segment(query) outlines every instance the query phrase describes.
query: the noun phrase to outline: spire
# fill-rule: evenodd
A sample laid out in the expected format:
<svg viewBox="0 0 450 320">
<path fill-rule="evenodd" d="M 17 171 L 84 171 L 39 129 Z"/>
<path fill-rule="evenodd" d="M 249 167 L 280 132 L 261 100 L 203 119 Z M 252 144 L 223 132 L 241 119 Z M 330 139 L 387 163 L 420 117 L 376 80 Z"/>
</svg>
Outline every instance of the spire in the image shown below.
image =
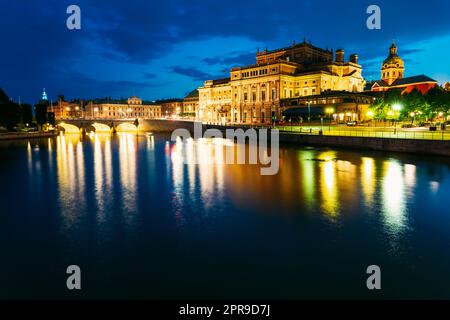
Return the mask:
<svg viewBox="0 0 450 320">
<path fill-rule="evenodd" d="M 398 50 L 396 45 L 395 42 L 394 40 L 390 48 L 390 53 L 391 57 L 393 55 L 397 55 Z"/>
<path fill-rule="evenodd" d="M 48 102 L 47 92 L 46 94 L 45 88 L 43 88 L 42 99 L 43 100 L 47 100 Z"/>
</svg>

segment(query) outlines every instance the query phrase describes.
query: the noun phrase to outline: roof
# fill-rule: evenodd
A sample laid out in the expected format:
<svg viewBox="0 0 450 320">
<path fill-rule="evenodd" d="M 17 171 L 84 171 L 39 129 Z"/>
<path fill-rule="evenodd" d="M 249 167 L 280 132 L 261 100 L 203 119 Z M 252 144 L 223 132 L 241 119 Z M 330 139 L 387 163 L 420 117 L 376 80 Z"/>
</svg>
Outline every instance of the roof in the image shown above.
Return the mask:
<svg viewBox="0 0 450 320">
<path fill-rule="evenodd" d="M 367 83 L 365 89 L 368 91 L 372 89 L 375 84 L 376 84 L 380 87 L 390 87 L 403 86 L 416 84 L 423 83 L 427 83 L 431 82 L 433 83 L 437 83 L 437 81 L 427 76 L 423 75 L 417 75 L 419 76 L 415 76 L 399 79 L 398 79 L 393 83 L 389 86 L 386 82 L 382 80 L 378 80 L 370 82 Z"/>
<path fill-rule="evenodd" d="M 332 51 L 330 50 L 326 50 L 315 46 L 310 43 L 306 42 L 306 40 L 303 42 L 286 47 L 270 50 L 265 50 L 258 53 L 258 55 L 263 55 L 275 53 L 277 52 L 290 50 L 294 48 L 303 47 L 309 47 L 314 49 L 320 51 L 327 53 L 332 53 Z"/>
<path fill-rule="evenodd" d="M 215 85 L 226 84 L 230 82 L 230 78 L 225 78 L 221 79 L 213 80 L 213 85 Z"/>
<path fill-rule="evenodd" d="M 397 79 L 392 85 L 393 86 L 397 86 L 413 84 L 418 83 L 430 82 L 434 82 L 437 83 L 437 81 L 427 76 L 423 75 L 417 75 L 419 76 L 415 76 L 401 79 Z"/>
<path fill-rule="evenodd" d="M 199 97 L 199 94 L 198 89 L 194 89 L 194 90 L 189 93 L 189 94 L 185 96 L 185 99 L 190 98 L 195 98 Z"/>
<path fill-rule="evenodd" d="M 376 81 L 371 81 L 366 83 L 365 87 L 365 91 L 371 91 L 372 87 L 376 84 L 381 87 L 389 87 L 389 85 L 385 82 L 382 80 L 374 80 Z"/>
</svg>

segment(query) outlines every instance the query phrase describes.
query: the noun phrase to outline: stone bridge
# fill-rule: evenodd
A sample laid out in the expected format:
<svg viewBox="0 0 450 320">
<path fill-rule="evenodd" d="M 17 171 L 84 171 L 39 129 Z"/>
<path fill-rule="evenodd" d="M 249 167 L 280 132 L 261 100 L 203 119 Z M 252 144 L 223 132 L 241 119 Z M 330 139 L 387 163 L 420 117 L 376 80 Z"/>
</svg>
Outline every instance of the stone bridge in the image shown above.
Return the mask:
<svg viewBox="0 0 450 320">
<path fill-rule="evenodd" d="M 94 131 L 98 133 L 103 132 L 107 133 L 110 132 L 136 132 L 137 130 L 141 132 L 163 132 L 170 133 L 179 128 L 183 128 L 191 132 L 194 130 L 194 122 L 190 121 L 159 119 L 138 119 L 139 123 L 138 128 L 134 125 L 136 119 L 57 119 L 57 125 L 58 129 L 67 133 L 77 133 Z"/>
<path fill-rule="evenodd" d="M 89 132 L 93 131 L 99 133 L 124 132 L 135 132 L 139 129 L 137 128 L 134 123 L 135 120 L 99 119 L 61 119 L 57 121 L 57 125 L 58 129 L 67 133 L 72 133 Z"/>
</svg>

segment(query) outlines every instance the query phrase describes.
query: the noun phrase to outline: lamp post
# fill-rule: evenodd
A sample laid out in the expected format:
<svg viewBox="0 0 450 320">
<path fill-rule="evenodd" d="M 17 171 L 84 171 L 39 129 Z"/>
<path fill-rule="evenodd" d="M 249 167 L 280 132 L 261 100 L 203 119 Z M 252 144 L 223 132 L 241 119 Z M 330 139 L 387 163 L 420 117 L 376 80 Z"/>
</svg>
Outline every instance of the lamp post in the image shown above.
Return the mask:
<svg viewBox="0 0 450 320">
<path fill-rule="evenodd" d="M 310 134 L 312 130 L 311 129 L 311 103 L 312 102 L 308 101 L 308 120 L 310 132 Z"/>
<path fill-rule="evenodd" d="M 335 111 L 333 107 L 328 107 L 330 108 L 326 108 L 325 113 L 326 111 L 326 115 L 327 113 L 329 117 L 329 131 L 331 131 L 332 117 L 332 115 L 334 112 Z"/>
<path fill-rule="evenodd" d="M 394 133 L 396 133 L 396 126 L 397 120 L 398 120 L 400 116 L 400 112 L 402 108 L 403 107 L 399 104 L 394 104 L 392 108 L 393 108 L 394 112 L 395 119 L 394 120 L 394 125 L 395 125 L 394 129 Z"/>
<path fill-rule="evenodd" d="M 414 121 L 416 113 L 415 112 L 411 112 L 410 114 L 411 120 L 411 124 L 414 124 Z"/>
</svg>

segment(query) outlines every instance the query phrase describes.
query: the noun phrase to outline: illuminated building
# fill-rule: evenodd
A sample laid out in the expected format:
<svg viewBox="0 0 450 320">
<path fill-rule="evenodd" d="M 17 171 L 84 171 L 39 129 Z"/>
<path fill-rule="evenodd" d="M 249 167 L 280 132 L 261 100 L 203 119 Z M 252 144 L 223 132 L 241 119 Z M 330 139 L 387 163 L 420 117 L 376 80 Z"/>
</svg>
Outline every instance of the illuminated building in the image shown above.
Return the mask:
<svg viewBox="0 0 450 320">
<path fill-rule="evenodd" d="M 160 101 L 162 116 L 165 117 L 179 117 L 182 115 L 183 111 L 183 100 L 181 99 L 169 99 Z"/>
<path fill-rule="evenodd" d="M 194 119 L 198 117 L 198 116 L 199 94 L 197 89 L 195 89 L 186 96 L 183 101 L 183 117 L 187 118 Z"/>
<path fill-rule="evenodd" d="M 135 96 L 133 96 L 125 101 L 108 101 L 99 103 L 91 101 L 85 106 L 84 115 L 85 118 L 113 119 L 136 118 L 142 118 L 146 119 L 161 118 L 162 114 L 160 105 L 147 104 L 143 104 L 142 100 Z"/>
<path fill-rule="evenodd" d="M 299 44 L 294 43 L 289 47 L 270 51 L 266 50 L 256 53 L 256 64 L 248 66 L 233 68 L 230 72 L 230 78 L 218 80 L 207 80 L 199 90 L 199 106 L 198 119 L 205 122 L 222 123 L 269 123 L 274 119 L 280 119 L 284 108 L 283 100 L 308 96 L 316 96 L 328 91 L 362 92 L 366 83 L 362 75 L 362 68 L 358 63 L 358 56 L 354 54 L 350 56 L 350 61 L 346 62 L 344 50 L 337 50 L 334 60 L 332 50 L 318 48 L 305 41 Z"/>
<path fill-rule="evenodd" d="M 424 75 L 415 76 L 404 78 L 405 71 L 404 60 L 398 55 L 398 49 L 396 45 L 394 44 L 391 45 L 388 57 L 384 61 L 381 68 L 381 80 L 374 81 L 367 84 L 366 89 L 368 91 L 386 91 L 394 89 L 398 89 L 402 90 L 402 94 L 411 92 L 415 89 L 419 90 L 422 94 L 426 94 L 430 89 L 438 85 L 436 81 Z"/>
<path fill-rule="evenodd" d="M 327 91 L 318 95 L 301 97 L 282 100 L 281 105 L 284 110 L 283 115 L 288 119 L 292 119 L 297 122 L 301 119 L 306 123 L 309 117 L 314 120 L 323 119 L 324 123 L 330 122 L 345 123 L 352 121 L 361 121 L 370 120 L 368 114 L 369 107 L 372 105 L 376 98 L 366 94 L 341 91 Z"/>
<path fill-rule="evenodd" d="M 51 104 L 48 108 L 48 112 L 53 112 L 56 119 L 82 118 L 83 114 L 82 100 L 65 101 L 64 95 L 60 95 L 56 104 Z"/>
</svg>

